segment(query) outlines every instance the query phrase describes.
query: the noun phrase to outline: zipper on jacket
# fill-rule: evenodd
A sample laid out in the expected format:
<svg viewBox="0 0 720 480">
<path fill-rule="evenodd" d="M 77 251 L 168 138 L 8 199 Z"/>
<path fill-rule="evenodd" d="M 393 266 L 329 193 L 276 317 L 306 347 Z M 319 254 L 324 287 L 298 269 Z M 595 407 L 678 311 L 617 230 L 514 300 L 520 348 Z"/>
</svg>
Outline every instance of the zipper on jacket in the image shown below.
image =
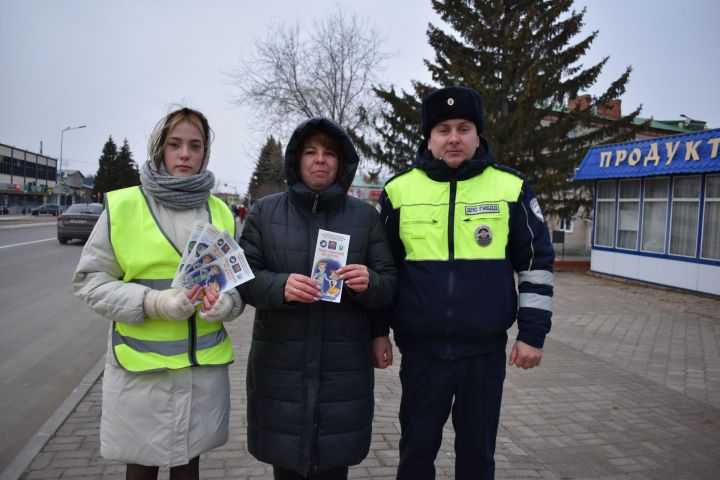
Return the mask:
<svg viewBox="0 0 720 480">
<path fill-rule="evenodd" d="M 189 327 L 189 357 L 191 364 L 195 366 L 199 365 L 196 356 L 196 345 L 197 341 L 196 337 L 197 333 L 197 329 L 195 315 L 194 315 L 188 319 Z"/>
<path fill-rule="evenodd" d="M 312 213 L 315 214 L 317 213 L 318 202 L 319 200 L 319 195 L 317 194 L 316 193 L 312 208 Z"/>
<path fill-rule="evenodd" d="M 312 478 L 318 471 L 317 447 L 318 433 L 319 427 L 317 419 L 317 411 L 314 418 L 313 427 L 312 443 L 311 456 L 309 463 L 308 477 Z"/>
<path fill-rule="evenodd" d="M 454 217 L 456 196 L 457 185 L 457 181 L 454 177 L 450 182 L 450 196 L 449 200 L 448 223 L 448 260 L 453 262 L 454 258 L 454 225 L 455 221 Z"/>
<path fill-rule="evenodd" d="M 403 224 L 414 225 L 420 225 L 429 224 L 433 225 L 439 223 L 437 219 L 433 219 L 429 220 L 408 220 L 403 222 Z"/>
<path fill-rule="evenodd" d="M 453 317 L 454 313 L 453 305 L 454 301 L 454 244 L 454 227 L 455 221 L 454 217 L 457 186 L 457 180 L 453 177 L 450 182 L 450 189 L 448 215 L 448 286 L 447 295 L 448 301 L 447 305 L 445 326 L 446 348 L 446 359 L 451 361 L 454 357 L 449 339 L 450 335 L 450 321 Z"/>
</svg>

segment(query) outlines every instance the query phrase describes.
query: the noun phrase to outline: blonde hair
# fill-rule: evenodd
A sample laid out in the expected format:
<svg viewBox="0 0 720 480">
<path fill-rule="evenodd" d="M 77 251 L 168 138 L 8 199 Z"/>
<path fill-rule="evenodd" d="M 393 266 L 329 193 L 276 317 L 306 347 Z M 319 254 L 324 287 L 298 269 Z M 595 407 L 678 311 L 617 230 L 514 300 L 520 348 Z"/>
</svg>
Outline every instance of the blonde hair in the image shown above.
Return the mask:
<svg viewBox="0 0 720 480">
<path fill-rule="evenodd" d="M 168 136 L 172 129 L 180 123 L 186 121 L 195 126 L 200 132 L 203 137 L 204 156 L 200 171 L 204 170 L 207 166 L 210 153 L 210 145 L 213 139 L 213 133 L 205 116 L 199 111 L 185 107 L 182 107 L 169 113 L 156 124 L 150 136 L 148 147 L 148 157 L 154 164 L 158 171 L 164 160 L 164 149 L 167 143 Z"/>
</svg>

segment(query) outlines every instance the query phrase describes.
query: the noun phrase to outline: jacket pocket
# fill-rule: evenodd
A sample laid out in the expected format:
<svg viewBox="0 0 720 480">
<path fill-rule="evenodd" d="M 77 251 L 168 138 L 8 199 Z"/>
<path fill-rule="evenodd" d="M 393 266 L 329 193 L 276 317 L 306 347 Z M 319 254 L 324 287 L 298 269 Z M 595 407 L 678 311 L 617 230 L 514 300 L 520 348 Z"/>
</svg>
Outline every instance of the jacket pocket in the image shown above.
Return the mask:
<svg viewBox="0 0 720 480">
<path fill-rule="evenodd" d="M 484 213 L 475 215 L 463 215 L 457 218 L 454 237 L 456 258 L 465 259 L 501 259 L 505 257 L 505 249 L 507 245 L 508 228 L 508 217 L 500 213 Z"/>
<path fill-rule="evenodd" d="M 430 217 L 407 217 L 400 220 L 400 237 L 406 250 L 406 258 L 409 260 L 446 260 L 448 257 L 447 242 L 447 222 L 443 223 L 439 219 Z"/>
</svg>

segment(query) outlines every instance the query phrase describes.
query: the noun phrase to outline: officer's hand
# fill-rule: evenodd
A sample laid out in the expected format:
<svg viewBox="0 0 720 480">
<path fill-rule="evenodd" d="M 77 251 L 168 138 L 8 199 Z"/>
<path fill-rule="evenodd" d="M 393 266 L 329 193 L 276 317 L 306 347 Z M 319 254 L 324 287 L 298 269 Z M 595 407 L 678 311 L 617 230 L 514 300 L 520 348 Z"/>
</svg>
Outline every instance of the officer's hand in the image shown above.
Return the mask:
<svg viewBox="0 0 720 480">
<path fill-rule="evenodd" d="M 376 368 L 383 369 L 393 364 L 393 358 L 392 345 L 388 336 L 374 338 L 372 341 L 373 363 Z"/>
<path fill-rule="evenodd" d="M 361 293 L 368 289 L 369 283 L 369 273 L 367 268 L 365 265 L 357 264 L 350 264 L 338 269 L 340 279 L 344 280 L 346 286 L 350 289 L 357 293 Z"/>
<path fill-rule="evenodd" d="M 289 275 L 285 285 L 284 298 L 286 303 L 292 302 L 309 303 L 313 303 L 319 300 L 321 294 L 320 289 L 316 281 L 307 276 L 295 273 Z"/>
<path fill-rule="evenodd" d="M 514 365 L 519 368 L 529 369 L 540 365 L 542 358 L 542 349 L 531 346 L 521 341 L 516 341 L 512 348 L 509 359 L 508 365 Z"/>
</svg>

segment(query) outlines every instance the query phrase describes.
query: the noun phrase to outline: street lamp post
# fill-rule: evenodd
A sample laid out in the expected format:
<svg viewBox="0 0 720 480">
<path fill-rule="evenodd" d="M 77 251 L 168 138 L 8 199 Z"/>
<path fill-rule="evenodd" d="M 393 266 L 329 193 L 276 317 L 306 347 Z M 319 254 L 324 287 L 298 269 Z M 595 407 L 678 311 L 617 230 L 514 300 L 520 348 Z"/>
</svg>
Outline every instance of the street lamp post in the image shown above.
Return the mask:
<svg viewBox="0 0 720 480">
<path fill-rule="evenodd" d="M 62 155 L 63 147 L 63 141 L 64 133 L 70 130 L 86 128 L 86 125 L 72 127 L 68 126 L 61 131 L 61 141 L 60 148 L 59 165 L 59 169 L 56 173 L 56 183 L 60 191 L 59 196 L 59 200 L 60 208 L 62 209 L 62 198 L 63 193 L 62 178 L 62 165 L 63 159 Z"/>
</svg>

